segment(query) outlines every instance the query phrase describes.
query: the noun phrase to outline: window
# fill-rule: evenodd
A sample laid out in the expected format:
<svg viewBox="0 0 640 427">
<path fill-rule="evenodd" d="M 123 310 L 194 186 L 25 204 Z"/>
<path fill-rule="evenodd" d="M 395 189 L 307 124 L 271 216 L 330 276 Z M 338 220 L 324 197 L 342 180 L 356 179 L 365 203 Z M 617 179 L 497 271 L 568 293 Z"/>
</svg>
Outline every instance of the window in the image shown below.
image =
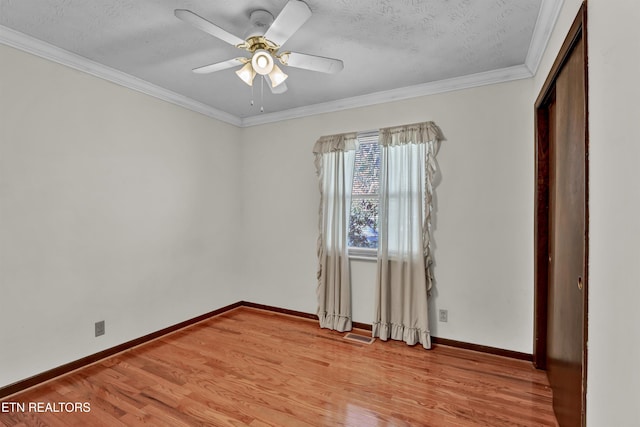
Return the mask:
<svg viewBox="0 0 640 427">
<path fill-rule="evenodd" d="M 378 132 L 358 134 L 359 147 L 356 152 L 353 182 L 352 187 L 352 198 L 348 236 L 349 254 L 356 256 L 371 256 L 375 254 L 378 244 L 379 179 L 380 175 L 380 148 L 378 144 Z"/>
</svg>

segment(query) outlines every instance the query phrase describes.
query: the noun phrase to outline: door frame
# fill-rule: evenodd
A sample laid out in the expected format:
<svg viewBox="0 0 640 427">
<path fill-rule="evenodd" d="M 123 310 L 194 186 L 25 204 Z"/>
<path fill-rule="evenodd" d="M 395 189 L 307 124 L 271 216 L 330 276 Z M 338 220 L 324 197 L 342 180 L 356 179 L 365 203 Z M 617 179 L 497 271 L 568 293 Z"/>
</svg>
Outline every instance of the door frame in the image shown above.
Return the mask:
<svg viewBox="0 0 640 427">
<path fill-rule="evenodd" d="M 587 5 L 585 0 L 581 6 L 557 56 L 546 80 L 535 103 L 535 185 L 534 208 L 534 324 L 533 363 L 537 369 L 546 369 L 547 339 L 547 317 L 549 278 L 549 224 L 550 170 L 549 121 L 548 108 L 555 95 L 555 83 L 560 72 L 578 41 L 583 40 L 585 96 L 584 104 L 585 118 L 585 241 L 584 263 L 585 267 L 583 298 L 584 315 L 583 319 L 582 394 L 582 425 L 585 424 L 586 403 L 588 291 L 589 219 L 589 146 L 588 83 L 587 28 Z"/>
</svg>

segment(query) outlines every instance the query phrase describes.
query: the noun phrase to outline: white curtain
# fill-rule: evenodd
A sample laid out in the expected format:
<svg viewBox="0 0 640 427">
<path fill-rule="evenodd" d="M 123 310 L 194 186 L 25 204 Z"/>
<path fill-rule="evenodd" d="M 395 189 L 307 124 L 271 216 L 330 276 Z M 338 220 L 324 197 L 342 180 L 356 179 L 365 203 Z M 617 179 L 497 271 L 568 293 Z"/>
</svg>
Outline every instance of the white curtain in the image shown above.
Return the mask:
<svg viewBox="0 0 640 427">
<path fill-rule="evenodd" d="M 435 155 L 440 133 L 433 121 L 418 124 L 381 129 L 379 140 L 381 147 L 379 238 L 376 290 L 376 305 L 372 336 L 385 340 L 390 339 L 405 341 L 409 345 L 420 343 L 425 349 L 431 347 L 428 316 L 427 295 L 432 283 L 431 268 L 430 230 L 433 191 L 432 184 L 436 168 Z"/>
<path fill-rule="evenodd" d="M 319 235 L 317 244 L 318 264 L 318 284 L 317 289 L 319 322 L 321 327 L 341 331 L 351 330 L 352 324 L 351 289 L 349 263 L 347 248 L 347 236 L 349 223 L 355 152 L 357 144 L 356 133 L 321 137 L 316 143 L 314 148 L 316 172 L 319 182 L 321 198 L 319 212 Z"/>
</svg>

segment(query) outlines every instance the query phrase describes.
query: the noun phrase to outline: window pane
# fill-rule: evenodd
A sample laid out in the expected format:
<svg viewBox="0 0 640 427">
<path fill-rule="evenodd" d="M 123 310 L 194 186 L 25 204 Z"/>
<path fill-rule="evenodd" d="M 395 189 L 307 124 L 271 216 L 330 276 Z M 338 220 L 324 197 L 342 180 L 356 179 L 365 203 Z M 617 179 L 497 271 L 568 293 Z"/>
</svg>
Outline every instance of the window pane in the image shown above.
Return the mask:
<svg viewBox="0 0 640 427">
<path fill-rule="evenodd" d="M 378 244 L 378 197 L 374 198 L 357 198 L 352 200 L 350 221 L 349 230 L 349 239 L 348 246 L 352 247 L 367 248 L 377 248 Z"/>
<path fill-rule="evenodd" d="M 353 187 L 352 195 L 356 196 L 361 195 L 377 195 L 379 187 L 380 157 L 380 148 L 376 141 L 372 143 L 361 143 L 355 157 L 355 165 Z"/>
</svg>

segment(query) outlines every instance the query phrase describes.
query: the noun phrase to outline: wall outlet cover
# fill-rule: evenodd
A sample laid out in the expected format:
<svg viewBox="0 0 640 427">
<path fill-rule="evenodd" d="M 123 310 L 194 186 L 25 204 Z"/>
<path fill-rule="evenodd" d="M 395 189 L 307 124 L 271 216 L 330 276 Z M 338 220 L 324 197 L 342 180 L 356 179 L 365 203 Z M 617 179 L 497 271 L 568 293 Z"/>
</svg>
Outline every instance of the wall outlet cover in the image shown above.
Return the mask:
<svg viewBox="0 0 640 427">
<path fill-rule="evenodd" d="M 105 322 L 104 320 L 95 323 L 95 337 L 97 337 L 105 334 Z"/>
</svg>

